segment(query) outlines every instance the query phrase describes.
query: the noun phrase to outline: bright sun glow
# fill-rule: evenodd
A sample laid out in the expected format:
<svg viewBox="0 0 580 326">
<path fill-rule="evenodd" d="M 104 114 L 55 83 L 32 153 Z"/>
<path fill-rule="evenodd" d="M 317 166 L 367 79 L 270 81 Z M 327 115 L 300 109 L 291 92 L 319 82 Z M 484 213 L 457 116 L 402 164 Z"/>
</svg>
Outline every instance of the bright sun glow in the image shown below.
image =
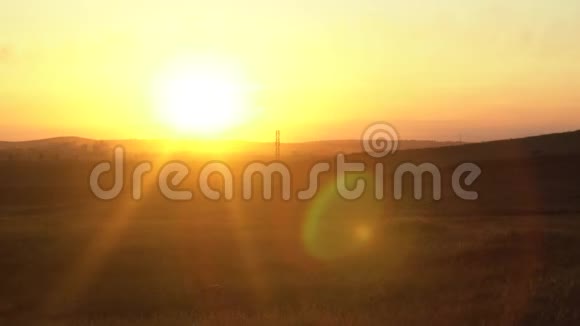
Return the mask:
<svg viewBox="0 0 580 326">
<path fill-rule="evenodd" d="M 219 133 L 242 122 L 247 111 L 247 101 L 246 97 L 248 89 L 246 83 L 237 75 L 220 67 L 182 65 L 170 70 L 159 79 L 156 87 L 157 105 L 161 118 L 179 133 L 190 135 L 206 135 Z"/>
</svg>

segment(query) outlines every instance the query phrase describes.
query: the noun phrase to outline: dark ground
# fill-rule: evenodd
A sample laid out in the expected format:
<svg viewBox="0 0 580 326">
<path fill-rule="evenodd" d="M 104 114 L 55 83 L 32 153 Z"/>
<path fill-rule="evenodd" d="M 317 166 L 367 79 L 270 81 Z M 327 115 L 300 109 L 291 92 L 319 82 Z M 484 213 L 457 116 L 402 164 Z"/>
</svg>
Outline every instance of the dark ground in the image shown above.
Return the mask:
<svg viewBox="0 0 580 326">
<path fill-rule="evenodd" d="M 83 161 L 0 161 L 0 325 L 303 325 L 513 325 L 580 324 L 580 162 L 578 154 L 542 153 L 535 150 L 519 156 L 485 156 L 476 160 L 484 172 L 473 188 L 481 193 L 478 202 L 461 202 L 450 191 L 449 178 L 453 168 L 465 159 L 454 149 L 401 152 L 397 160 L 419 162 L 430 160 L 441 166 L 444 182 L 443 201 L 414 201 L 408 183 L 404 201 L 364 199 L 349 202 L 337 198 L 333 192 L 323 192 L 312 201 L 254 201 L 210 202 L 196 197 L 193 202 L 175 203 L 160 198 L 156 188 L 151 186 L 140 203 L 130 200 L 127 188 L 118 200 L 106 203 L 91 196 L 87 177 L 94 163 Z M 302 176 L 312 162 L 303 159 L 290 161 L 292 171 Z"/>
</svg>

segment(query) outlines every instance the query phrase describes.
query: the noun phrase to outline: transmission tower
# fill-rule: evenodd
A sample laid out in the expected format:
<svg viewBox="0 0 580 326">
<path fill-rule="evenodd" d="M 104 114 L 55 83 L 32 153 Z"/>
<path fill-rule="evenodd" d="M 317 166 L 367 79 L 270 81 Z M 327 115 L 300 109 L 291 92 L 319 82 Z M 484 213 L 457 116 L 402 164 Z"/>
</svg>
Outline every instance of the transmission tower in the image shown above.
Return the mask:
<svg viewBox="0 0 580 326">
<path fill-rule="evenodd" d="M 275 147 L 275 152 L 276 160 L 280 160 L 280 130 L 276 130 Z"/>
</svg>

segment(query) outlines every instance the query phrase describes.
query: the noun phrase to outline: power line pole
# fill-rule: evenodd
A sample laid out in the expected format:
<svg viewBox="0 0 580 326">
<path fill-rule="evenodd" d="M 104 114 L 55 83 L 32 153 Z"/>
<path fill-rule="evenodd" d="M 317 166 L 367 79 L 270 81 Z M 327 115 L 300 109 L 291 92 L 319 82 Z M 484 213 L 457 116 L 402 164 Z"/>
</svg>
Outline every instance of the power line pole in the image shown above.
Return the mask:
<svg viewBox="0 0 580 326">
<path fill-rule="evenodd" d="M 280 160 L 280 130 L 276 130 L 275 151 L 276 160 Z"/>
</svg>

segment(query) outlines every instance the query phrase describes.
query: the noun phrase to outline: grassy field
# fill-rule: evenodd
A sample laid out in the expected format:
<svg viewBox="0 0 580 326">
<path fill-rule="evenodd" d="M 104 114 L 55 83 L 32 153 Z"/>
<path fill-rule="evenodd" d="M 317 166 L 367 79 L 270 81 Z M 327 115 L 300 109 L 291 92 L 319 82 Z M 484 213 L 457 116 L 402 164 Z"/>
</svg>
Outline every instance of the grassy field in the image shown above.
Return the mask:
<svg viewBox="0 0 580 326">
<path fill-rule="evenodd" d="M 58 208 L 15 209 L 2 212 L 0 223 L 0 325 L 362 325 L 409 324 L 422 325 L 573 324 L 579 322 L 580 284 L 580 221 L 577 216 L 462 217 L 438 218 L 375 216 L 368 209 L 351 224 L 353 212 L 360 212 L 360 203 L 336 203 L 312 222 L 312 203 L 233 203 L 225 204 L 195 203 L 181 204 L 160 202 L 97 203 L 89 207 L 71 205 Z"/>
<path fill-rule="evenodd" d="M 82 326 L 129 325 L 562 325 L 580 325 L 580 181 L 578 152 L 548 156 L 547 148 L 554 152 L 569 150 L 580 132 L 522 140 L 402 152 L 387 161 L 386 180 L 390 180 L 397 162 L 433 162 L 441 167 L 443 186 L 442 201 L 425 198 L 420 201 L 413 200 L 412 179 L 406 179 L 404 200 L 393 200 L 392 187 L 385 189 L 385 200 L 374 200 L 371 195 L 347 203 L 332 192 L 332 175 L 323 178 L 315 199 L 306 202 L 256 199 L 249 201 L 214 202 L 203 200 L 193 175 L 181 185 L 194 191 L 194 200 L 180 203 L 163 200 L 156 186 L 157 173 L 146 175 L 143 201 L 130 200 L 130 186 L 115 201 L 101 202 L 91 194 L 87 179 L 95 162 L 88 160 L 0 160 L 0 325 L 78 325 Z M 451 175 L 457 163 L 476 156 L 483 173 L 473 187 L 481 195 L 477 201 L 461 201 L 451 191 Z M 297 182 L 296 189 L 301 189 L 314 159 L 300 157 L 288 161 Z M 238 183 L 245 158 L 231 160 Z M 199 171 L 206 160 L 189 158 L 192 171 Z M 127 171 L 137 163 L 127 162 Z"/>
</svg>

